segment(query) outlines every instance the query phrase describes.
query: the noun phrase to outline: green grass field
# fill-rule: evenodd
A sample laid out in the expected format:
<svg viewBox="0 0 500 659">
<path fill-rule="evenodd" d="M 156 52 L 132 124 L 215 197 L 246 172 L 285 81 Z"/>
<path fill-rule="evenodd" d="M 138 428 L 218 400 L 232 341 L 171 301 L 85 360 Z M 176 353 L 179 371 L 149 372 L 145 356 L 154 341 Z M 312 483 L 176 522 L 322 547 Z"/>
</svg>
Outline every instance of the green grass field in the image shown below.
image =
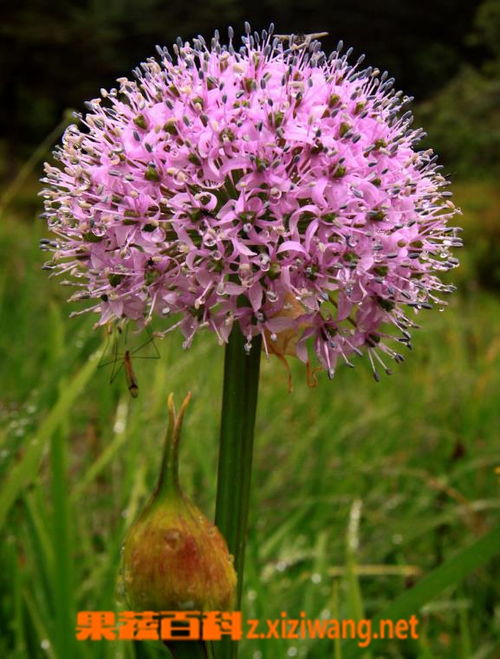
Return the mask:
<svg viewBox="0 0 500 659">
<path fill-rule="evenodd" d="M 288 395 L 286 373 L 276 359 L 263 359 L 244 602 L 245 618 L 275 619 L 285 610 L 290 616 L 372 618 L 416 614 L 420 619 L 419 640 L 386 641 L 363 651 L 355 642 L 339 643 L 329 640 L 247 640 L 240 651 L 244 659 L 391 657 L 430 659 L 497 659 L 500 655 L 500 477 L 494 470 L 500 463 L 500 303 L 496 281 L 500 261 L 493 242 L 500 234 L 499 202 L 490 186 L 480 184 L 458 187 L 458 203 L 463 203 L 465 232 L 464 268 L 455 274 L 461 288 L 444 313 L 424 311 L 408 360 L 377 385 L 361 359 L 354 370 L 340 368 L 333 382 L 321 376 L 318 388 L 308 389 L 302 364 L 293 364 L 294 392 Z M 65 289 L 42 272 L 38 240 L 46 234 L 40 220 L 34 220 L 33 183 L 0 218 L 0 456 L 2 541 L 0 545 L 0 658 L 99 659 L 167 656 L 162 646 L 152 643 L 74 641 L 75 614 L 79 609 L 123 610 L 117 576 L 123 534 L 155 484 L 167 418 L 166 397 L 172 390 L 179 401 L 189 389 L 194 393 L 185 426 L 180 468 L 185 488 L 206 514 L 213 515 L 223 351 L 209 334 L 201 336 L 189 351 L 183 351 L 178 333 L 158 343 L 162 359 L 134 361 L 140 388 L 139 399 L 130 399 L 122 372 L 110 385 L 110 368 L 97 368 L 104 343 L 104 334 L 92 330 L 93 317 L 70 318 Z"/>
</svg>

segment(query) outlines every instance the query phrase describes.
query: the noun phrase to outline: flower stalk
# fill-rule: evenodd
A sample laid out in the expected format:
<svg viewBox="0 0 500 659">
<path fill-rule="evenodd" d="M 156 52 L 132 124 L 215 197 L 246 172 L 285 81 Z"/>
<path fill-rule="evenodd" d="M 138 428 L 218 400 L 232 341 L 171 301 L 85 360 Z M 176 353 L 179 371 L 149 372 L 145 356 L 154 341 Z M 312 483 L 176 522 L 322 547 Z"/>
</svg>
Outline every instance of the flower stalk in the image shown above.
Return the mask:
<svg viewBox="0 0 500 659">
<path fill-rule="evenodd" d="M 238 326 L 234 326 L 228 341 L 225 352 L 223 391 L 219 453 L 217 494 L 215 523 L 225 538 L 230 552 L 234 557 L 234 565 L 238 578 L 237 586 L 236 609 L 240 609 L 244 569 L 244 556 L 249 508 L 255 420 L 257 404 L 261 349 L 261 336 L 254 337 L 249 351 L 245 351 L 246 340 Z M 235 659 L 238 650 L 237 643 L 225 640 L 217 646 L 217 659 Z"/>
</svg>

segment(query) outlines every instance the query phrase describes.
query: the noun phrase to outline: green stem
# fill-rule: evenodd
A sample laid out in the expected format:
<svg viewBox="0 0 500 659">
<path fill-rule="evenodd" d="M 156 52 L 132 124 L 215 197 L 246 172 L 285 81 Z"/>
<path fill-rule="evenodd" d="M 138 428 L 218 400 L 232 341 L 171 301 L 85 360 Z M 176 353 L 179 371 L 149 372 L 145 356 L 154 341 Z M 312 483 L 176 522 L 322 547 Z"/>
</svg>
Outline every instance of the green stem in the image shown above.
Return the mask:
<svg viewBox="0 0 500 659">
<path fill-rule="evenodd" d="M 230 552 L 234 557 L 234 564 L 238 577 L 236 609 L 240 609 L 244 567 L 244 555 L 249 508 L 255 419 L 256 412 L 261 351 L 261 336 L 255 337 L 249 354 L 245 351 L 246 339 L 236 325 L 230 335 L 225 354 L 223 393 L 219 455 L 216 512 L 215 523 L 226 540 Z M 237 644 L 226 639 L 216 647 L 218 659 L 229 659 L 237 656 Z"/>
</svg>

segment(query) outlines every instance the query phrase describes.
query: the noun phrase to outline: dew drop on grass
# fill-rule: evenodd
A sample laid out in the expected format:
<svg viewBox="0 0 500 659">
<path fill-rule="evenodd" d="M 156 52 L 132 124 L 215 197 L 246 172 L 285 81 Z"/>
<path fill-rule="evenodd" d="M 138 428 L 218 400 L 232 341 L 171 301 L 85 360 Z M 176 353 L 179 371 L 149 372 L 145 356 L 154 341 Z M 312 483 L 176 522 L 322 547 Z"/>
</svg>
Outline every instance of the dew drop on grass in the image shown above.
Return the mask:
<svg viewBox="0 0 500 659">
<path fill-rule="evenodd" d="M 113 427 L 113 432 L 116 434 L 121 434 L 124 432 L 125 428 L 125 424 L 123 420 L 120 420 L 116 421 Z"/>
<path fill-rule="evenodd" d="M 322 582 L 322 578 L 321 574 L 317 573 L 313 573 L 310 578 L 312 583 L 317 584 L 321 583 Z"/>
</svg>

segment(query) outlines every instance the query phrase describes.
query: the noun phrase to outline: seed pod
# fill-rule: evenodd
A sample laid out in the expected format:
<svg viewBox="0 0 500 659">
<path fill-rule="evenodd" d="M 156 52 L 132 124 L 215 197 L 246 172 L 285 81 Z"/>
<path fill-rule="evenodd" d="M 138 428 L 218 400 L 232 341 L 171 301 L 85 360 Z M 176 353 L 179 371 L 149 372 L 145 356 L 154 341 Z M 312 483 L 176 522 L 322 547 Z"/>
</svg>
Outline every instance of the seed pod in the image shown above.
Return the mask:
<svg viewBox="0 0 500 659">
<path fill-rule="evenodd" d="M 190 393 L 185 399 L 177 416 L 171 394 L 168 400 L 169 422 L 160 476 L 156 489 L 137 520 L 130 528 L 123 547 L 122 568 L 123 585 L 128 604 L 134 610 L 150 610 L 154 611 L 171 610 L 231 610 L 233 606 L 237 577 L 224 539 L 217 528 L 182 492 L 178 476 L 178 449 L 184 413 L 190 399 Z"/>
</svg>

